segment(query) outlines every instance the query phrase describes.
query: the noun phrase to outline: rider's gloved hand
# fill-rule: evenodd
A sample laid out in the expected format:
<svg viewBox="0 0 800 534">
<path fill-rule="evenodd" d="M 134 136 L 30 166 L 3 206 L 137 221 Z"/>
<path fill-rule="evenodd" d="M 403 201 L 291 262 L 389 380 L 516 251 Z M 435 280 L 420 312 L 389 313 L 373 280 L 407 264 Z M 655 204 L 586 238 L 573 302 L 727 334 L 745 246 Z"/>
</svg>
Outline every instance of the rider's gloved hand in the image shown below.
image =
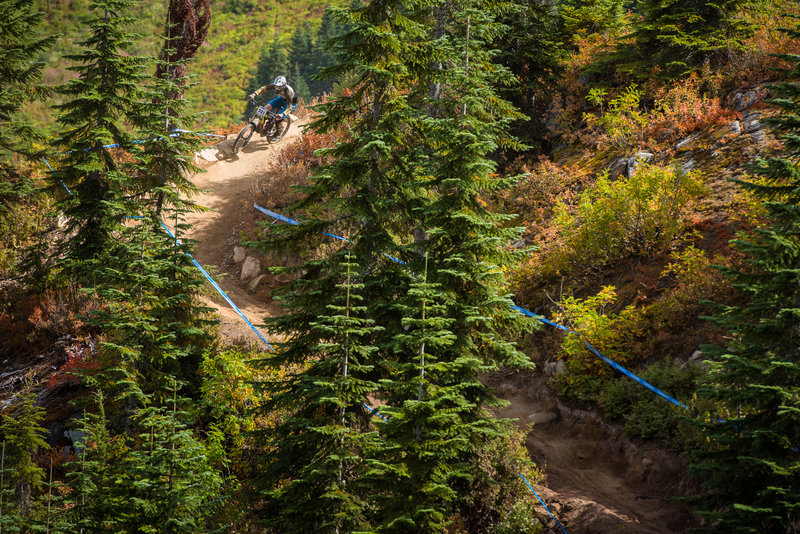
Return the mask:
<svg viewBox="0 0 800 534">
<path fill-rule="evenodd" d="M 248 100 L 253 101 L 255 98 L 255 93 L 252 93 L 248 95 Z"/>
</svg>

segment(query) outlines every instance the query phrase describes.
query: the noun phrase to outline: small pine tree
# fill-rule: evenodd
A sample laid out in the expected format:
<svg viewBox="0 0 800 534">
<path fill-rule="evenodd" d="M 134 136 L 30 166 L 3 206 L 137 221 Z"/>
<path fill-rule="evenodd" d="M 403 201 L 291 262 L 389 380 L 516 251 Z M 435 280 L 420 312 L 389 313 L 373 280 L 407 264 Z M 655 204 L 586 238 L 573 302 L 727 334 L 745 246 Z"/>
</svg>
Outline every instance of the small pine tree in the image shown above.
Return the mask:
<svg viewBox="0 0 800 534">
<path fill-rule="evenodd" d="M 700 515 L 710 520 L 705 532 L 795 532 L 800 524 L 800 354 L 800 201 L 800 89 L 796 83 L 784 83 L 773 88 L 780 97 L 772 102 L 783 112 L 773 120 L 784 141 L 782 156 L 758 161 L 753 168 L 765 183 L 739 182 L 763 200 L 772 226 L 761 229 L 752 237 L 735 240 L 733 245 L 747 256 L 750 267 L 742 271 L 723 269 L 749 300 L 742 306 L 718 306 L 712 321 L 730 332 L 730 344 L 725 347 L 708 347 L 703 350 L 714 358 L 710 372 L 711 384 L 698 394 L 719 404 L 719 410 L 712 421 L 703 425 L 709 441 L 708 449 L 697 451 L 691 469 L 710 491 L 694 501 Z M 800 56 L 783 56 L 795 65 L 789 75 L 792 80 L 800 78 Z M 788 32 L 795 38 L 800 38 L 800 30 Z"/>
<path fill-rule="evenodd" d="M 276 427 L 269 432 L 268 441 L 270 452 L 259 484 L 266 499 L 262 514 L 264 525 L 282 532 L 349 532 L 370 530 L 369 498 L 372 485 L 366 479 L 377 477 L 381 467 L 373 459 L 372 450 L 378 446 L 376 432 L 368 428 L 369 415 L 363 408 L 363 401 L 375 392 L 377 385 L 369 379 L 372 369 L 371 360 L 376 348 L 363 342 L 378 330 L 370 319 L 363 317 L 365 309 L 360 303 L 363 286 L 355 281 L 358 266 L 353 262 L 350 254 L 345 252 L 325 262 L 323 269 L 333 269 L 340 281 L 336 286 L 335 302 L 327 306 L 327 312 L 308 324 L 308 329 L 278 347 L 274 355 L 263 363 L 278 370 L 305 364 L 301 372 L 287 375 L 281 382 L 263 384 L 271 394 L 266 410 L 284 414 Z M 276 321 L 295 329 L 298 322 Z M 290 293 L 285 297 L 306 300 L 310 295 L 294 296 Z"/>
<path fill-rule="evenodd" d="M 64 497 L 57 518 L 62 524 L 74 524 L 76 529 L 91 532 L 197 532 L 205 531 L 207 518 L 214 513 L 221 494 L 222 477 L 210 464 L 208 451 L 187 427 L 187 415 L 177 409 L 176 389 L 173 385 L 171 405 L 160 407 L 151 406 L 137 411 L 129 422 L 128 433 L 116 435 L 111 432 L 105 413 L 105 399 L 100 391 L 95 394 L 96 414 L 85 414 L 80 429 L 83 433 L 78 452 L 78 460 L 68 465 L 67 477 L 73 490 Z"/>
<path fill-rule="evenodd" d="M 387 406 L 381 410 L 388 420 L 380 425 L 381 436 L 385 441 L 382 450 L 391 475 L 382 481 L 386 486 L 376 493 L 382 532 L 443 532 L 450 521 L 458 496 L 455 489 L 458 479 L 472 480 L 471 466 L 463 460 L 472 444 L 468 436 L 474 432 L 465 422 L 470 419 L 471 406 L 465 399 L 462 390 L 473 386 L 458 379 L 460 362 L 442 360 L 439 356 L 455 343 L 455 336 L 448 328 L 454 321 L 445 317 L 446 307 L 436 301 L 443 299 L 438 285 L 428 283 L 427 263 L 420 281 L 412 283 L 406 299 L 397 305 L 398 313 L 403 314 L 403 327 L 408 329 L 394 337 L 396 357 L 390 377 L 381 382 L 382 389 L 390 393 L 385 399 Z"/>
<path fill-rule="evenodd" d="M 72 100 L 58 106 L 62 113 L 58 120 L 67 130 L 56 143 L 68 149 L 56 172 L 51 175 L 52 188 L 60 190 L 65 186 L 72 192 L 58 201 L 58 207 L 67 216 L 66 241 L 67 256 L 63 265 L 74 281 L 93 283 L 99 281 L 81 265 L 81 261 L 101 258 L 115 241 L 116 235 L 122 228 L 126 216 L 137 214 L 135 205 L 130 205 L 137 187 L 115 156 L 114 149 L 103 148 L 110 143 L 129 150 L 134 144 L 129 128 L 139 126 L 145 60 L 129 54 L 132 36 L 123 30 L 135 21 L 122 14 L 134 4 L 128 0 L 99 0 L 92 4 L 94 16 L 86 22 L 91 34 L 80 44 L 85 50 L 66 58 L 77 63 L 71 70 L 78 73 L 78 77 L 71 80 L 57 90 Z"/>
<path fill-rule="evenodd" d="M 639 5 L 644 19 L 635 27 L 632 37 L 633 46 L 627 41 L 622 42 L 619 52 L 622 57 L 634 53 L 633 62 L 622 68 L 644 77 L 653 75 L 670 80 L 681 78 L 706 66 L 716 68 L 725 60 L 729 51 L 742 48 L 742 39 L 753 31 L 753 26 L 745 22 L 741 17 L 742 10 L 753 4 L 752 0 L 645 0 Z"/>
<path fill-rule="evenodd" d="M 41 37 L 37 35 L 45 14 L 37 11 L 33 0 L 0 0 L 0 12 L 4 13 L 4 20 L 0 28 L 0 79 L 4 80 L 0 88 L 0 209 L 32 193 L 32 185 L 28 175 L 19 171 L 13 160 L 14 155 L 21 154 L 32 156 L 31 141 L 37 137 L 36 131 L 25 122 L 20 111 L 25 104 L 47 94 L 40 83 L 44 63 L 40 59 L 41 54 L 53 45 L 55 36 Z"/>
<path fill-rule="evenodd" d="M 293 68 L 297 69 L 297 74 L 300 79 L 306 80 L 310 79 L 313 74 L 312 68 L 315 58 L 314 42 L 312 29 L 308 22 L 305 22 L 296 28 L 291 38 L 290 43 L 289 63 Z M 308 94 L 300 94 L 301 97 L 307 98 Z M 294 79 L 293 83 L 298 85 L 298 79 Z"/>
<path fill-rule="evenodd" d="M 4 502 L 5 488 L 12 488 L 17 513 L 23 518 L 27 516 L 35 490 L 39 489 L 45 474 L 44 470 L 34 462 L 33 457 L 38 450 L 48 446 L 44 438 L 46 432 L 41 425 L 45 416 L 45 409 L 36 405 L 36 393 L 30 388 L 19 394 L 18 402 L 11 408 L 10 415 L 3 414 L 0 426 L 0 440 L 3 444 L 4 454 L 2 476 L 4 480 L 3 485 L 0 489 L 0 499 Z M 7 507 L 12 503 L 6 503 Z"/>
</svg>

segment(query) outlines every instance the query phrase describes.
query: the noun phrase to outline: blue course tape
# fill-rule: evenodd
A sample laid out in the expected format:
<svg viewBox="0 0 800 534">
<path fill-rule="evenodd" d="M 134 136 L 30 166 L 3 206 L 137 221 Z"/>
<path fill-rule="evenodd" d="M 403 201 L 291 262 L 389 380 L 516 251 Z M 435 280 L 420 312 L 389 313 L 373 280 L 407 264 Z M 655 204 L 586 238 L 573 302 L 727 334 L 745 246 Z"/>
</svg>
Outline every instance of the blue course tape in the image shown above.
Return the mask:
<svg viewBox="0 0 800 534">
<path fill-rule="evenodd" d="M 589 343 L 585 342 L 586 346 L 603 361 L 630 378 L 677 406 L 683 408 L 688 408 L 688 406 L 680 402 L 632 372 L 626 369 L 617 363 L 603 355 Z M 549 320 L 542 316 L 515 305 L 511 305 L 512 309 L 549 325 L 569 333 L 577 334 L 578 333 L 564 326 Z M 295 225 L 300 225 L 299 221 L 284 216 L 266 209 L 254 203 L 256 209 L 276 219 Z M 403 261 L 388 255 L 384 255 L 398 263 L 407 264 Z M 328 233 L 323 234 L 346 241 L 345 239 Z"/>
<path fill-rule="evenodd" d="M 540 315 L 538 315 L 528 310 L 515 305 L 510 305 L 512 309 L 532 318 L 539 320 L 539 321 L 567 332 L 572 333 L 570 329 L 562 325 L 553 322 Z"/>
<path fill-rule="evenodd" d="M 275 219 L 294 225 L 300 225 L 299 221 L 292 219 L 269 210 L 258 205 L 254 203 L 253 205 L 255 209 Z M 345 239 L 337 236 L 332 236 L 343 240 Z"/>
<path fill-rule="evenodd" d="M 367 404 L 363 402 L 362 401 L 362 405 L 368 409 L 373 415 L 378 417 L 385 422 L 389 420 L 378 412 L 378 411 Z"/>
<path fill-rule="evenodd" d="M 602 354 L 599 351 L 586 341 L 585 340 L 585 345 L 596 355 L 602 360 L 609 365 L 653 392 L 679 407 L 686 409 L 689 407 L 688 406 L 680 402 L 640 377 L 620 365 Z"/>
<path fill-rule="evenodd" d="M 47 165 L 51 172 L 55 172 L 51 165 L 49 163 L 44 157 L 45 156 L 41 156 L 41 158 L 45 163 Z M 69 195 L 73 195 L 71 191 L 66 184 L 62 180 L 61 182 L 64 187 Z"/>
<path fill-rule="evenodd" d="M 586 347 L 603 361 L 612 367 L 678 407 L 685 408 L 689 407 L 674 398 L 629 370 L 602 354 L 587 341 L 584 341 Z M 578 333 L 562 325 L 553 322 L 543 317 L 518 306 L 512 305 L 511 308 L 527 316 L 531 317 L 569 333 L 578 334 Z"/>
<path fill-rule="evenodd" d="M 227 295 L 222 289 L 211 277 L 203 267 L 189 254 L 185 252 L 185 253 L 206 278 L 231 306 L 236 312 L 256 334 L 261 340 L 270 350 L 274 351 L 274 348 L 269 343 L 246 317 L 231 299 Z M 180 245 L 180 242 L 162 221 L 162 226 L 171 237 Z"/>
<path fill-rule="evenodd" d="M 275 219 L 294 225 L 300 225 L 300 222 L 277 213 L 262 207 L 254 203 L 253 205 L 255 209 Z M 325 232 L 320 232 L 324 235 L 346 242 L 350 242 L 350 240 L 337 235 Z M 386 254 L 382 254 L 387 258 L 399 264 L 405 265 L 407 262 Z"/>
<path fill-rule="evenodd" d="M 564 528 L 547 506 L 525 477 L 525 476 L 520 473 L 519 477 L 520 476 L 531 491 L 536 497 L 551 517 L 556 523 L 564 534 L 568 534 Z"/>
</svg>

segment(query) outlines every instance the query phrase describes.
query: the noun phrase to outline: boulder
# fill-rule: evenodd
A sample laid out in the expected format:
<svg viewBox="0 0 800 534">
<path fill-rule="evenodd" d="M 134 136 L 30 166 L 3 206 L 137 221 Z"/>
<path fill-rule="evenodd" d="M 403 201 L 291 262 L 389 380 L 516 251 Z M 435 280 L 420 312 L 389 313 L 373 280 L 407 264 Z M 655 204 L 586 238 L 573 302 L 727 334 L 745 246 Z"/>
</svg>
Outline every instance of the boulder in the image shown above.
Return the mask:
<svg viewBox="0 0 800 534">
<path fill-rule="evenodd" d="M 558 415 L 552 411 L 543 411 L 539 412 L 535 412 L 528 416 L 528 422 L 536 425 L 540 425 L 547 424 L 557 419 Z"/>
<path fill-rule="evenodd" d="M 546 362 L 544 365 L 544 370 L 545 374 L 550 375 L 554 375 L 563 372 L 565 368 L 565 364 L 561 359 L 556 361 Z"/>
<path fill-rule="evenodd" d="M 204 149 L 197 154 L 197 158 L 210 162 L 216 162 L 223 158 L 219 157 L 220 151 L 214 147 Z"/>
<path fill-rule="evenodd" d="M 749 108 L 757 101 L 758 95 L 754 89 L 749 91 L 736 93 L 733 98 L 732 101 L 733 108 L 737 111 L 742 111 Z"/>
<path fill-rule="evenodd" d="M 737 120 L 731 122 L 729 126 L 730 126 L 731 133 L 738 135 L 742 132 L 741 123 Z"/>
<path fill-rule="evenodd" d="M 236 263 L 240 263 L 245 260 L 246 256 L 246 251 L 244 247 L 234 247 L 234 251 L 233 260 Z"/>
<path fill-rule="evenodd" d="M 744 131 L 748 133 L 753 132 L 762 128 L 761 122 L 757 119 L 753 119 L 746 122 L 744 126 Z"/>
<path fill-rule="evenodd" d="M 250 281 L 248 285 L 248 292 L 255 293 L 262 282 L 266 279 L 267 275 L 265 274 L 261 274 Z"/>
<path fill-rule="evenodd" d="M 249 280 L 259 275 L 261 270 L 261 262 L 253 257 L 247 257 L 244 261 L 240 278 L 243 281 Z"/>
<path fill-rule="evenodd" d="M 635 173 L 637 169 L 642 162 L 647 162 L 654 157 L 654 154 L 647 152 L 642 151 L 638 152 L 632 157 L 627 159 L 627 169 L 626 173 L 628 178 L 632 177 Z"/>
</svg>

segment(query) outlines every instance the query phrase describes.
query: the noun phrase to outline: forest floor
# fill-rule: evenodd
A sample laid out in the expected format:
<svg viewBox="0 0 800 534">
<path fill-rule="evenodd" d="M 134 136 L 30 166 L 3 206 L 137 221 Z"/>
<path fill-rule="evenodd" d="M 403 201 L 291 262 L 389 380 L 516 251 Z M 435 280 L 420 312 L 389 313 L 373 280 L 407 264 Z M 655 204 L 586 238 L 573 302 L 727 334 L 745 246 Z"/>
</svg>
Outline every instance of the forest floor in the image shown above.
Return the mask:
<svg viewBox="0 0 800 534">
<path fill-rule="evenodd" d="M 534 486 L 570 534 L 609 533 L 665 534 L 685 532 L 692 520 L 686 509 L 671 497 L 687 493 L 685 460 L 651 443 L 631 440 L 595 413 L 567 405 L 552 392 L 544 373 L 526 374 L 497 372 L 486 379 L 509 404 L 498 415 L 519 420 L 520 425 L 538 424 L 528 432 L 526 443 L 531 457 L 545 473 L 545 483 Z M 237 156 L 224 149 L 230 140 L 220 143 L 219 161 L 205 164 L 206 170 L 193 176 L 193 183 L 206 191 L 192 199 L 210 210 L 190 215 L 188 222 L 193 225 L 189 236 L 197 241 L 196 260 L 211 272 L 217 282 L 253 324 L 258 325 L 263 318 L 279 313 L 279 308 L 267 297 L 270 286 L 251 293 L 239 276 L 241 265 L 233 261 L 233 248 L 240 245 L 242 232 L 253 224 L 253 194 L 259 182 L 268 179 L 279 151 L 300 134 L 305 121 L 301 120 L 278 145 L 271 145 L 256 136 Z M 223 298 L 215 295 L 207 298 L 207 303 L 218 310 L 222 335 L 230 342 L 259 342 L 258 338 Z M 551 522 L 549 532 L 562 532 Z M 543 518 L 548 515 L 535 503 Z"/>
</svg>

